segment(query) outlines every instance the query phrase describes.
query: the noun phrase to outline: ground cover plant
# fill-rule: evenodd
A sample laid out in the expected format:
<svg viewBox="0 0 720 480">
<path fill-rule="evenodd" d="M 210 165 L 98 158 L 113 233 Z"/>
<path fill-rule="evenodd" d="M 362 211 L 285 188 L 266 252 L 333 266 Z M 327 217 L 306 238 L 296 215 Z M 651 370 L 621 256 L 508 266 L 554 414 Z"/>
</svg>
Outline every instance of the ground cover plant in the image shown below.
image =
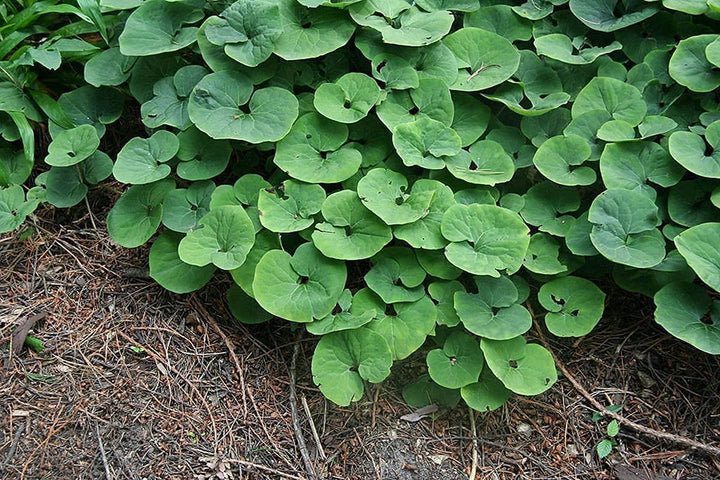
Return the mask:
<svg viewBox="0 0 720 480">
<path fill-rule="evenodd" d="M 498 408 L 514 393 L 531 396 L 547 390 L 558 379 L 552 356 L 543 346 L 525 341 L 535 312 L 554 336 L 579 337 L 591 332 L 602 316 L 607 295 L 597 286 L 611 279 L 620 287 L 655 298 L 657 322 L 675 336 L 708 353 L 720 354 L 720 138 L 720 33 L 720 3 L 714 0 L 531 0 L 525 3 L 475 0 L 372 1 L 243 0 L 223 2 L 151 0 L 80 0 L 76 3 L 47 1 L 5 4 L 0 39 L 0 231 L 16 230 L 42 200 L 64 208 L 82 203 L 89 187 L 110 177 L 129 186 L 107 216 L 108 232 L 118 244 L 131 248 L 150 242 L 150 276 L 172 292 L 187 293 L 203 287 L 219 271 L 228 271 L 236 283 L 228 292 L 229 306 L 241 322 L 255 323 L 278 316 L 320 337 L 312 363 L 314 381 L 330 400 L 344 406 L 362 397 L 365 383 L 385 380 L 393 364 L 423 349 L 428 372 L 405 389 L 405 400 L 412 405 L 455 405 L 461 400 L 480 412 Z M 145 133 L 128 140 L 113 157 L 103 152 L 105 135 L 130 103 L 138 105 Z M 35 156 L 34 135 L 43 125 L 51 138 L 42 170 L 29 187 Z"/>
</svg>

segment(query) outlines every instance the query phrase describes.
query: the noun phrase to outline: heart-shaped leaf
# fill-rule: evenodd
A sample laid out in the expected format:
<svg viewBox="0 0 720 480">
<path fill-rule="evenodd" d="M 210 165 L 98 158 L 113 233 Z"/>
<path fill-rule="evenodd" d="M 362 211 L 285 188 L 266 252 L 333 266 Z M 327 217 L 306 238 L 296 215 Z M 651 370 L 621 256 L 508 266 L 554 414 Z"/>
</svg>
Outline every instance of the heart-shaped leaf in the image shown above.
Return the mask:
<svg viewBox="0 0 720 480">
<path fill-rule="evenodd" d="M 280 233 L 285 233 L 299 231 L 309 227 L 314 223 L 313 215 L 319 212 L 326 198 L 325 192 L 321 186 L 313 184 L 308 184 L 287 179 L 282 186 L 261 190 L 258 197 L 258 208 L 261 224 L 269 230 Z"/>
<path fill-rule="evenodd" d="M 382 336 L 366 328 L 337 332 L 326 335 L 318 342 L 313 356 L 312 365 L 313 381 L 327 398 L 341 406 L 346 406 L 362 397 L 364 390 L 363 380 L 378 384 L 389 375 L 393 360 L 388 344 Z"/>
<path fill-rule="evenodd" d="M 333 83 L 326 83 L 319 86 L 315 92 L 314 105 L 319 113 L 332 120 L 343 123 L 354 123 L 365 117 L 380 99 L 380 89 L 374 79 L 362 73 L 347 73 Z"/>
<path fill-rule="evenodd" d="M 179 139 L 169 131 L 160 130 L 147 139 L 137 137 L 130 140 L 122 149 L 113 168 L 113 175 L 119 182 L 134 184 L 146 184 L 155 182 L 168 176 L 171 171 L 170 166 L 165 163 L 174 158 L 179 148 Z"/>
<path fill-rule="evenodd" d="M 551 353 L 542 346 L 535 344 L 527 344 L 524 338 L 520 336 L 512 339 L 499 341 L 487 339 L 482 339 L 481 346 L 487 365 L 493 373 L 509 390 L 522 395 L 537 395 L 549 389 L 557 380 L 557 374 Z"/>
<path fill-rule="evenodd" d="M 326 258 L 310 243 L 304 243 L 298 247 L 293 256 L 283 250 L 272 250 L 266 253 L 257 264 L 253 286 L 253 291 L 256 299 L 263 308 L 274 315 L 295 322 L 310 322 L 314 319 L 322 319 L 331 313 L 338 301 L 344 289 L 347 276 L 345 264 L 340 261 Z"/>
<path fill-rule="evenodd" d="M 213 265 L 208 265 L 200 267 L 188 264 L 182 261 L 178 254 L 178 247 L 184 236 L 175 232 L 165 231 L 154 241 L 149 254 L 149 262 L 150 276 L 162 286 L 175 293 L 188 293 L 199 289 L 209 282 L 217 268 Z"/>
<path fill-rule="evenodd" d="M 685 259 L 690 267 L 695 271 L 702 281 L 715 290 L 720 292 L 720 246 L 718 240 L 720 233 L 720 223 L 704 223 L 688 229 L 675 237 L 674 242 L 679 252 Z"/>
<path fill-rule="evenodd" d="M 472 204 L 468 206 L 464 205 L 455 205 L 449 208 L 443 216 L 441 229 L 443 236 L 451 242 L 445 249 L 445 255 L 452 264 L 472 274 L 498 277 L 500 269 L 512 274 L 520 268 L 529 243 L 529 230 L 518 214 L 504 208 L 491 205 Z"/>
<path fill-rule="evenodd" d="M 94 127 L 90 125 L 82 125 L 71 129 L 60 132 L 53 140 L 48 147 L 48 154 L 45 159 L 45 162 L 52 166 L 61 167 L 68 167 L 79 163 L 92 155 L 96 150 L 100 144 L 100 140 Z"/>
<path fill-rule="evenodd" d="M 483 369 L 484 361 L 483 354 L 476 339 L 460 331 L 456 331 L 450 334 L 446 339 L 441 349 L 435 349 L 428 352 L 426 360 L 428 367 L 428 374 L 438 385 L 451 389 L 464 387 L 478 381 L 480 373 Z"/>
<path fill-rule="evenodd" d="M 720 354 L 720 302 L 711 298 L 704 289 L 691 283 L 675 282 L 667 285 L 657 292 L 654 297 L 654 302 L 656 306 L 655 315 L 655 320 L 672 335 L 691 344 L 704 352 L 715 355 Z"/>
<path fill-rule="evenodd" d="M 592 282 L 583 278 L 568 276 L 543 284 L 538 293 L 538 300 L 543 307 L 550 312 L 545 317 L 546 326 L 550 332 L 558 336 L 567 337 L 578 337 L 588 334 L 601 319 L 604 309 L 605 294 Z"/>
<path fill-rule="evenodd" d="M 370 171 L 358 182 L 357 192 L 364 206 L 389 225 L 400 225 L 412 223 L 427 215 L 434 195 L 434 191 L 423 191 L 408 193 L 408 182 L 402 174 L 386 169 L 378 168 Z"/>
</svg>

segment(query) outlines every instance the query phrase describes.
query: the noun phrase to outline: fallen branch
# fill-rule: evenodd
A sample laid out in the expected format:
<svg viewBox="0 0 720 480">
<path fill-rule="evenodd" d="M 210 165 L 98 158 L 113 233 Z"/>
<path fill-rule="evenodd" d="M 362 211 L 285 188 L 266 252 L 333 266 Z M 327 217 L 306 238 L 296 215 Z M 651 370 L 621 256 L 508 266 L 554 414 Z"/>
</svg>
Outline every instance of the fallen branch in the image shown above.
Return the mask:
<svg viewBox="0 0 720 480">
<path fill-rule="evenodd" d="M 475 415 L 475 411 L 470 406 L 469 408 L 470 424 L 471 428 L 472 442 L 472 458 L 471 469 L 468 478 L 470 480 L 475 480 L 476 476 L 477 469 L 478 463 L 478 443 L 476 423 Z"/>
<path fill-rule="evenodd" d="M 296 380 L 296 365 L 300 344 L 300 340 L 303 331 L 301 330 L 298 336 L 298 340 L 295 344 L 291 361 L 290 370 L 290 404 L 291 408 L 292 422 L 299 449 L 307 472 L 311 479 L 316 479 L 317 477 L 310 458 L 298 418 L 297 401 L 297 395 L 295 386 Z"/>
<path fill-rule="evenodd" d="M 656 430 L 637 423 L 615 412 L 610 411 L 589 393 L 580 382 L 576 379 L 559 359 L 552 350 L 540 327 L 530 306 L 531 305 L 527 305 L 530 312 L 540 341 L 551 354 L 557 366 L 563 374 L 570 382 L 576 390 L 592 404 L 592 406 L 604 416 L 614 419 L 620 424 L 625 426 L 637 432 L 673 443 L 693 448 L 708 454 L 720 457 L 720 448 L 705 444 L 701 442 L 682 436 Z"/>
</svg>

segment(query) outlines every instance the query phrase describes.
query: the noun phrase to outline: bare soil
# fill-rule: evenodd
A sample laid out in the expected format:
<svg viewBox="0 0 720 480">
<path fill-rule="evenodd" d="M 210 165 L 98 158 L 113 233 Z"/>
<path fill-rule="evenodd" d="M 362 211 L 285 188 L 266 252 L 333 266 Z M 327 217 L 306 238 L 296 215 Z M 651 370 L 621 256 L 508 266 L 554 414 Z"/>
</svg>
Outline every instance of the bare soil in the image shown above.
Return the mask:
<svg viewBox="0 0 720 480">
<path fill-rule="evenodd" d="M 252 327 L 235 323 L 224 304 L 224 293 L 231 279 L 219 274 L 209 286 L 194 295 L 173 295 L 146 276 L 147 251 L 119 248 L 108 239 L 101 218 L 93 218 L 81 207 L 66 214 L 40 210 L 28 238 L 21 241 L 18 233 L 0 239 L 0 479 L 310 479 L 292 421 L 296 418 L 313 471 L 321 479 L 467 479 L 475 456 L 476 479 L 532 479 L 707 480 L 720 478 L 720 460 L 622 428 L 612 455 L 600 461 L 594 449 L 604 436 L 607 420 L 592 421 L 593 409 L 564 377 L 546 394 L 530 398 L 516 396 L 498 411 L 476 415 L 476 438 L 472 435 L 469 412 L 462 406 L 412 424 L 399 419 L 410 411 L 400 396 L 402 385 L 423 371 L 423 356 L 417 355 L 395 366 L 393 376 L 382 385 L 369 387 L 366 398 L 346 409 L 328 403 L 313 385 L 308 366 L 315 339 L 299 337 L 289 324 L 278 321 Z M 623 405 L 621 414 L 648 427 L 689 437 L 710 445 L 720 445 L 720 361 L 674 339 L 652 322 L 652 307 L 646 299 L 610 291 L 609 313 L 592 334 L 580 339 L 553 339 L 552 349 L 590 393 L 604 405 Z M 16 330 L 37 314 L 43 314 L 29 333 L 46 347 L 40 354 L 26 347 L 16 355 L 5 347 Z M 295 416 L 291 402 L 291 358 L 297 350 Z"/>
</svg>

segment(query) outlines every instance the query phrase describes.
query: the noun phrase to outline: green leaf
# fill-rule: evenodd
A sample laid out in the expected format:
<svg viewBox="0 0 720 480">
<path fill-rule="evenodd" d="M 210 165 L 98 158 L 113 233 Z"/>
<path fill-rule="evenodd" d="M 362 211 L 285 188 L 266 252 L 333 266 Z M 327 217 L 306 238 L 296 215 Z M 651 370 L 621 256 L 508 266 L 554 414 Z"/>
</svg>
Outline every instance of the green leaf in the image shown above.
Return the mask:
<svg viewBox="0 0 720 480">
<path fill-rule="evenodd" d="M 604 309 L 605 294 L 592 282 L 582 278 L 569 276 L 550 281 L 542 285 L 538 293 L 538 300 L 543 307 L 550 312 L 544 317 L 548 330 L 555 335 L 563 337 L 578 337 L 589 334 L 602 317 Z"/>
<path fill-rule="evenodd" d="M 507 153 L 502 145 L 492 140 L 480 140 L 472 145 L 468 151 L 461 150 L 457 155 L 445 159 L 447 169 L 453 176 L 469 183 L 483 185 L 493 185 L 510 181 L 515 171 L 515 165 L 512 158 Z"/>
<path fill-rule="evenodd" d="M 188 110 L 190 119 L 199 129 L 215 139 L 227 139 L 242 140 L 252 143 L 258 143 L 281 140 L 288 133 L 298 114 L 298 100 L 290 91 L 276 87 L 269 87 L 253 91 L 251 80 L 242 74 L 229 71 L 222 71 L 207 75 L 196 85 L 190 96 Z"/>
<path fill-rule="evenodd" d="M 389 304 L 401 302 L 414 302 L 422 298 L 425 294 L 425 288 L 421 285 L 407 285 L 407 283 L 402 281 L 402 275 L 407 271 L 402 268 L 401 263 L 392 258 L 385 257 L 375 261 L 372 268 L 367 273 L 364 278 L 367 285 L 373 292 L 380 296 L 385 303 Z M 419 264 L 415 267 L 419 269 Z"/>
<path fill-rule="evenodd" d="M 285 233 L 299 231 L 309 227 L 315 222 L 313 215 L 319 212 L 326 197 L 325 192 L 320 185 L 302 183 L 287 179 L 281 186 L 270 189 L 261 190 L 258 197 L 258 208 L 261 224 L 269 230 L 280 233 Z"/>
<path fill-rule="evenodd" d="M 431 283 L 428 287 L 428 293 L 436 305 L 437 313 L 436 321 L 438 325 L 445 325 L 451 327 L 456 326 L 461 322 L 454 307 L 454 296 L 456 292 L 465 292 L 465 287 L 459 282 L 454 280 L 452 281 L 440 281 Z"/>
<path fill-rule="evenodd" d="M 372 308 L 378 312 L 378 317 L 364 327 L 369 328 L 383 337 L 389 343 L 394 359 L 398 360 L 406 358 L 423 345 L 428 335 L 432 333 L 435 325 L 436 309 L 431 299 L 427 295 L 414 302 L 397 303 L 387 308 L 382 300 L 367 288 L 356 294 L 353 309 L 362 312 Z"/>
<path fill-rule="evenodd" d="M 450 89 L 464 91 L 475 91 L 484 90 L 508 80 L 518 69 L 520 61 L 520 55 L 516 48 L 504 37 L 488 31 L 477 28 L 467 27 L 454 32 L 443 39 L 443 43 L 451 50 L 457 59 L 459 72 L 458 76 Z"/>
<path fill-rule="evenodd" d="M 608 425 L 606 430 L 609 437 L 614 437 L 618 435 L 619 431 L 619 425 L 617 420 L 611 420 L 608 424 Z"/>
<path fill-rule="evenodd" d="M 434 404 L 445 406 L 452 408 L 456 406 L 460 399 L 460 395 L 459 391 L 445 388 L 438 385 L 431 380 L 428 375 L 423 375 L 416 382 L 406 385 L 403 389 L 402 394 L 404 400 L 409 406 L 419 408 Z"/>
<path fill-rule="evenodd" d="M 178 250 L 179 257 L 183 262 L 201 267 L 212 264 L 223 270 L 232 270 L 243 264 L 254 242 L 255 234 L 252 222 L 243 208 L 239 206 L 222 206 L 213 209 L 199 221 L 194 229 L 190 230 L 184 239 L 180 242 Z"/>
<path fill-rule="evenodd" d="M 286 60 L 296 60 L 314 58 L 324 55 L 341 47 L 347 43 L 355 30 L 355 26 L 344 11 L 335 8 L 321 7 L 309 9 L 293 0 L 278 0 L 282 32 L 275 42 L 274 53 Z"/>
<path fill-rule="evenodd" d="M 529 271 L 537 274 L 546 275 L 554 275 L 567 272 L 568 268 L 561 260 L 560 243 L 553 237 L 544 233 L 536 233 L 531 237 L 529 246 L 524 261 L 524 267 Z"/>
<path fill-rule="evenodd" d="M 529 230 L 518 214 L 504 208 L 491 205 L 472 204 L 468 206 L 464 205 L 456 205 L 449 208 L 444 214 L 441 227 L 443 236 L 451 242 L 445 249 L 445 255 L 452 264 L 472 274 L 499 277 L 499 270 L 505 270 L 510 274 L 516 272 L 520 267 L 529 244 Z"/>
<path fill-rule="evenodd" d="M 660 231 L 655 228 L 659 224 L 658 209 L 654 202 L 643 194 L 634 191 L 619 189 L 610 189 L 597 196 L 590 207 L 588 219 L 593 225 L 590 236 L 592 243 L 602 255 L 614 262 L 639 268 L 649 268 L 661 262 L 665 256 L 665 241 Z"/>
<path fill-rule="evenodd" d="M 659 11 L 657 6 L 641 0 L 570 0 L 569 6 L 574 16 L 590 28 L 603 32 L 611 32 L 625 28 L 643 21 L 652 16 Z"/>
<path fill-rule="evenodd" d="M 379 383 L 389 375 L 393 359 L 387 343 L 382 336 L 366 328 L 337 332 L 326 335 L 318 342 L 312 360 L 313 381 L 327 398 L 341 406 L 346 406 L 362 397 L 364 390 L 363 379 L 373 383 Z"/>
<path fill-rule="evenodd" d="M 581 165 L 591 157 L 591 148 L 581 137 L 574 135 L 552 137 L 543 143 L 538 149 L 533 158 L 533 163 L 543 175 L 557 184 L 569 186 L 590 185 L 596 181 L 596 172 L 590 167 Z"/>
<path fill-rule="evenodd" d="M 250 296 L 254 297 L 252 286 L 257 265 L 265 254 L 269 251 L 281 248 L 280 239 L 280 235 L 270 231 L 263 229 L 257 232 L 254 244 L 247 256 L 246 261 L 239 267 L 230 271 L 233 280 Z"/>
<path fill-rule="evenodd" d="M 611 453 L 613 448 L 613 444 L 611 440 L 604 439 L 597 444 L 596 449 L 599 458 L 602 459 L 606 457 Z"/>
<path fill-rule="evenodd" d="M 197 65 L 191 65 L 180 68 L 172 77 L 166 77 L 156 82 L 153 88 L 153 98 L 141 105 L 141 112 L 143 123 L 149 128 L 157 128 L 163 125 L 173 126 L 181 130 L 185 130 L 192 125 L 187 112 L 188 104 L 188 98 L 193 88 L 203 77 L 209 73 L 204 67 Z"/>
<path fill-rule="evenodd" d="M 613 119 L 625 121 L 632 126 L 638 125 L 644 118 L 647 110 L 647 106 L 640 91 L 635 87 L 613 78 L 605 77 L 595 77 L 580 91 L 572 107 L 573 120 L 586 113 L 597 110 L 607 112 Z"/>
<path fill-rule="evenodd" d="M 168 176 L 171 171 L 171 167 L 165 163 L 174 158 L 179 148 L 179 139 L 169 131 L 161 130 L 146 139 L 136 137 L 130 140 L 122 149 L 113 168 L 113 175 L 119 182 L 134 184 L 146 184 L 155 182 Z"/>
<path fill-rule="evenodd" d="M 520 16 L 515 14 L 511 5 L 495 5 L 487 6 L 472 10 L 463 17 L 463 26 L 480 28 L 502 36 L 513 42 L 520 40 L 527 41 L 532 38 L 532 24 L 528 21 Z"/>
<path fill-rule="evenodd" d="M 22 187 L 15 185 L 4 188 L 0 188 L 0 233 L 9 232 L 19 227 L 25 220 L 27 216 L 34 211 L 39 202 L 34 200 L 26 201 L 24 192 Z"/>
<path fill-rule="evenodd" d="M 47 173 L 45 180 L 45 199 L 54 206 L 60 208 L 65 208 L 75 206 L 83 200 L 88 192 L 88 188 L 80 176 L 80 170 L 76 167 L 52 167 Z"/>
<path fill-rule="evenodd" d="M 310 242 L 299 246 L 293 256 L 281 250 L 271 250 L 264 255 L 257 265 L 253 282 L 253 291 L 256 299 L 263 308 L 274 315 L 295 322 L 308 322 L 325 317 L 331 313 L 344 289 L 347 276 L 345 262 L 325 258 Z"/>
<path fill-rule="evenodd" d="M 669 149 L 672 156 L 677 162 L 688 170 L 702 177 L 713 178 L 720 178 L 720 119 L 709 125 L 705 132 L 705 138 L 692 132 L 676 131 L 670 136 L 669 143 Z"/>
<path fill-rule="evenodd" d="M 433 196 L 426 215 L 412 223 L 395 226 L 393 230 L 395 237 L 406 242 L 416 249 L 440 249 L 445 247 L 448 243 L 441 233 L 441 225 L 443 216 L 446 210 L 456 203 L 451 189 L 446 185 L 436 180 L 420 179 L 413 185 L 411 193 L 418 194 L 425 192 L 432 192 Z"/>
<path fill-rule="evenodd" d="M 124 97 L 116 90 L 106 87 L 97 88 L 87 85 L 61 95 L 58 100 L 58 104 L 68 119 L 74 126 L 93 125 L 97 131 L 98 138 L 105 134 L 105 125 L 115 122 L 121 115 L 123 111 Z M 50 128 L 51 134 L 57 127 L 50 122 Z"/>
<path fill-rule="evenodd" d="M 282 33 L 282 22 L 278 4 L 267 0 L 240 0 L 233 3 L 221 13 L 220 17 L 209 17 L 204 24 L 206 36 L 212 44 L 223 47 L 225 54 L 234 60 L 249 67 L 256 67 L 271 56 L 277 40 Z"/>
<path fill-rule="evenodd" d="M 480 412 L 487 412 L 495 410 L 501 407 L 512 395 L 512 391 L 508 390 L 503 383 L 494 376 L 489 368 L 484 368 L 481 374 L 479 381 L 461 388 L 461 396 L 468 406 Z"/>
<path fill-rule="evenodd" d="M 391 131 L 397 126 L 425 118 L 439 121 L 449 127 L 453 123 L 454 109 L 454 103 L 446 84 L 439 78 L 421 79 L 418 87 L 410 91 L 394 91 L 389 93 L 384 101 L 378 105 L 376 111 L 379 118 Z"/>
<path fill-rule="evenodd" d="M 100 144 L 100 140 L 94 127 L 90 125 L 83 125 L 69 130 L 64 130 L 56 136 L 48 147 L 48 154 L 45 159 L 46 163 L 52 166 L 59 167 L 68 167 L 76 164 L 84 160 L 94 153 Z"/>
<path fill-rule="evenodd" d="M 323 117 L 316 113 L 308 113 L 299 118 L 292 127 L 287 136 L 278 142 L 274 160 L 275 164 L 294 178 L 307 182 L 316 183 L 339 183 L 353 176 L 358 170 L 362 163 L 362 155 L 354 143 L 346 144 L 349 134 L 346 126 Z"/>
<path fill-rule="evenodd" d="M 262 323 L 271 319 L 272 315 L 266 311 L 251 297 L 237 285 L 231 285 L 227 291 L 226 296 L 228 304 L 229 310 L 237 320 L 244 324 L 257 324 Z"/>
<path fill-rule="evenodd" d="M 477 382 L 484 363 L 483 354 L 476 339 L 460 331 L 456 331 L 450 334 L 445 341 L 442 349 L 435 349 L 428 352 L 426 360 L 428 367 L 428 374 L 439 385 L 448 388 L 460 388 Z"/>
<path fill-rule="evenodd" d="M 321 319 L 306 324 L 306 328 L 308 332 L 314 335 L 325 335 L 337 331 L 356 329 L 368 323 L 376 317 L 376 312 L 373 310 L 368 310 L 356 315 L 351 311 L 352 301 L 352 295 L 349 289 L 345 289 L 338 300 L 337 305 L 329 315 Z"/>
<path fill-rule="evenodd" d="M 717 240 L 720 233 L 720 223 L 705 223 L 689 228 L 674 238 L 674 242 L 679 252 L 685 259 L 690 267 L 695 271 L 702 281 L 715 290 L 720 292 L 720 245 Z"/>
<path fill-rule="evenodd" d="M 231 144 L 225 140 L 214 140 L 194 127 L 191 127 L 177 134 L 179 142 L 179 148 L 176 156 L 180 161 L 177 165 L 177 174 L 180 178 L 191 181 L 212 179 L 222 173 L 228 165 L 233 151 Z"/>
<path fill-rule="evenodd" d="M 120 51 L 119 47 L 112 47 L 95 55 L 85 63 L 84 70 L 84 77 L 86 82 L 96 87 L 107 86 L 116 86 L 120 85 L 129 79 L 133 67 L 136 61 L 136 57 L 130 57 L 123 55 Z"/>
<path fill-rule="evenodd" d="M 313 103 L 319 113 L 332 120 L 343 123 L 354 123 L 365 117 L 380 99 L 380 89 L 374 79 L 362 73 L 347 73 L 333 83 L 326 83 L 319 86 L 316 90 Z"/>
<path fill-rule="evenodd" d="M 199 289 L 209 282 L 217 268 L 213 265 L 208 265 L 201 267 L 190 265 L 182 261 L 178 254 L 178 247 L 184 236 L 175 232 L 165 231 L 154 241 L 149 253 L 149 262 L 150 276 L 162 286 L 175 293 L 188 293 Z"/>
<path fill-rule="evenodd" d="M 123 247 L 132 248 L 142 245 L 155 233 L 161 221 L 163 211 L 162 202 L 166 194 L 175 188 L 175 182 L 171 179 L 164 179 L 151 184 L 131 186 L 117 201 L 108 214 L 107 223 L 108 231 L 112 239 Z"/>
<path fill-rule="evenodd" d="M 684 174 L 683 169 L 675 163 L 666 150 L 657 143 L 645 142 L 614 144 L 607 144 L 600 159 L 600 169 L 605 186 L 610 189 L 618 188 L 636 191 L 644 194 L 651 198 L 655 198 L 657 192 L 647 183 L 651 182 L 662 187 L 670 187 L 678 183 Z"/>
<path fill-rule="evenodd" d="M 406 166 L 419 166 L 426 169 L 442 169 L 445 165 L 443 157 L 456 155 L 461 149 L 461 139 L 457 133 L 440 122 L 429 118 L 422 118 L 413 122 L 399 125 L 393 129 L 393 143 L 398 154 Z"/>
<path fill-rule="evenodd" d="M 720 354 L 720 302 L 711 298 L 705 289 L 690 283 L 674 282 L 665 286 L 655 294 L 654 301 L 656 306 L 655 315 L 655 320 L 672 335 L 694 346 L 704 352 L 715 355 Z"/>
<path fill-rule="evenodd" d="M 600 57 L 615 51 L 622 49 L 622 43 L 615 41 L 604 47 L 585 47 L 575 48 L 570 38 L 562 34 L 550 34 L 535 38 L 534 43 L 538 55 L 542 55 L 566 63 L 576 65 L 583 65 L 592 63 Z"/>
<path fill-rule="evenodd" d="M 122 54 L 128 56 L 148 56 L 168 52 L 173 52 L 184 48 L 195 42 L 198 27 L 187 27 L 183 25 L 195 23 L 203 18 L 202 3 L 195 1 L 182 2 L 162 0 L 147 0 L 135 10 L 131 14 L 126 21 L 124 30 L 119 37 L 119 46 Z"/>
<path fill-rule="evenodd" d="M 377 168 L 368 172 L 358 183 L 357 192 L 364 206 L 389 225 L 399 225 L 408 224 L 416 221 L 429 213 L 429 208 L 434 196 L 434 191 L 407 192 L 408 182 L 402 174 L 387 169 Z"/>
<path fill-rule="evenodd" d="M 557 374 L 551 353 L 542 346 L 535 344 L 527 344 L 524 338 L 520 336 L 509 340 L 500 341 L 487 339 L 482 339 L 481 346 L 487 365 L 493 373 L 509 390 L 522 395 L 537 395 L 549 389 L 557 380 Z"/>
<path fill-rule="evenodd" d="M 520 211 L 523 218 L 529 225 L 537 226 L 541 232 L 545 232 L 560 237 L 566 236 L 575 223 L 575 218 L 567 213 L 576 211 L 580 206 L 580 196 L 577 189 L 559 186 L 546 181 L 533 186 L 523 195 L 524 203 Z"/>
<path fill-rule="evenodd" d="M 720 74 L 716 65 L 710 62 L 706 56 L 706 49 L 720 38 L 719 34 L 706 34 L 689 37 L 680 41 L 670 60 L 668 67 L 670 76 L 678 83 L 695 92 L 710 92 L 720 87 Z"/>
<path fill-rule="evenodd" d="M 176 189 L 169 192 L 166 196 L 163 203 L 163 212 L 162 223 L 169 229 L 177 232 L 184 233 L 196 227 L 199 220 L 207 214 L 211 208 L 211 197 L 216 188 L 215 184 L 211 181 L 202 181 L 193 183 L 186 189 Z"/>
<path fill-rule="evenodd" d="M 530 313 L 518 303 L 518 290 L 510 279 L 506 277 L 493 278 L 483 277 L 476 277 L 475 282 L 477 286 L 478 293 L 471 293 L 457 292 L 454 296 L 454 304 L 456 312 L 466 329 L 475 334 L 482 337 L 497 340 L 508 340 L 523 334 L 532 327 L 532 319 Z"/>
<path fill-rule="evenodd" d="M 357 260 L 369 258 L 377 253 L 388 243 L 392 240 L 392 231 L 387 225 L 365 208 L 355 191 L 343 190 L 327 197 L 322 205 L 322 214 L 325 222 L 317 224 L 312 235 L 313 244 L 325 255 L 331 258 L 345 260 Z"/>
<path fill-rule="evenodd" d="M 349 11 L 353 19 L 357 24 L 371 28 L 381 33 L 383 43 L 408 46 L 422 46 L 431 44 L 438 41 L 449 32 L 453 21 L 452 12 L 440 10 L 425 12 L 406 0 L 392 0 L 388 2 L 383 2 L 379 0 L 365 0 L 350 6 Z"/>
<path fill-rule="evenodd" d="M 470 145 L 479 139 L 486 130 L 490 120 L 491 112 L 489 107 L 470 94 L 459 92 L 453 92 L 452 97 L 454 108 L 454 114 L 451 127 L 460 136 L 463 147 Z"/>
</svg>

